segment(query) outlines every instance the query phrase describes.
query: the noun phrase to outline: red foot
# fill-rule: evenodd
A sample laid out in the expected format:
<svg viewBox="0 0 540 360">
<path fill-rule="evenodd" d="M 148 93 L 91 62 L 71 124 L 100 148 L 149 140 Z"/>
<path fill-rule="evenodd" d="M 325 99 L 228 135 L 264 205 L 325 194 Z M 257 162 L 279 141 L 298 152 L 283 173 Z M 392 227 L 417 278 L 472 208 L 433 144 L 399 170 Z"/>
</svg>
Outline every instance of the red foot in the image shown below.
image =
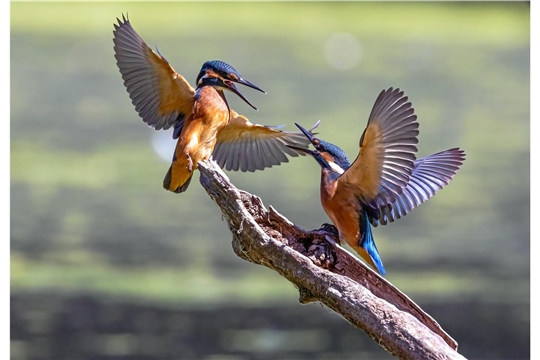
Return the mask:
<svg viewBox="0 0 540 360">
<path fill-rule="evenodd" d="M 192 172 L 193 166 L 193 162 L 190 156 L 186 154 L 187 162 L 187 166 L 186 166 L 189 172 Z"/>
</svg>

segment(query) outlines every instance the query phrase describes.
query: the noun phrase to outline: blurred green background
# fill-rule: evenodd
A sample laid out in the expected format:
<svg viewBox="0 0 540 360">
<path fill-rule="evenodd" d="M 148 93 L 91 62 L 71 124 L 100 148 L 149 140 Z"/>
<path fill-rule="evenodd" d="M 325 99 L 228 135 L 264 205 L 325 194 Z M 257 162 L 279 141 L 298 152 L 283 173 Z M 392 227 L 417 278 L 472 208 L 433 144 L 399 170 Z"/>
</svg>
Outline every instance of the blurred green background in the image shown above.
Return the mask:
<svg viewBox="0 0 540 360">
<path fill-rule="evenodd" d="M 425 204 L 394 224 L 373 231 L 389 280 L 432 315 L 459 342 L 462 355 L 477 359 L 524 359 L 529 357 L 530 271 L 529 126 L 530 44 L 528 3 L 11 3 L 11 358 L 144 359 L 196 358 L 227 359 L 304 359 L 393 358 L 366 335 L 318 304 L 298 305 L 295 287 L 272 271 L 240 260 L 230 248 L 231 236 L 219 210 L 195 180 L 184 195 L 163 191 L 161 183 L 168 166 L 155 149 L 163 149 L 170 159 L 170 132 L 155 132 L 141 121 L 131 103 L 113 58 L 112 29 L 116 18 L 127 12 L 134 28 L 150 46 L 157 45 L 172 66 L 192 83 L 204 61 L 217 58 L 232 64 L 245 78 L 267 90 L 267 95 L 244 89 L 244 93 L 261 110 L 257 113 L 236 97 L 228 94 L 230 105 L 256 122 L 294 129 L 294 122 L 308 126 L 321 118 L 320 137 L 341 146 L 353 159 L 372 104 L 381 90 L 392 86 L 403 89 L 413 104 L 420 123 L 419 157 L 457 146 L 467 151 L 467 160 L 450 185 Z M 256 194 L 302 228 L 313 229 L 328 221 L 318 199 L 320 168 L 311 158 L 293 158 L 291 162 L 258 173 L 227 173 L 237 187 Z"/>
</svg>

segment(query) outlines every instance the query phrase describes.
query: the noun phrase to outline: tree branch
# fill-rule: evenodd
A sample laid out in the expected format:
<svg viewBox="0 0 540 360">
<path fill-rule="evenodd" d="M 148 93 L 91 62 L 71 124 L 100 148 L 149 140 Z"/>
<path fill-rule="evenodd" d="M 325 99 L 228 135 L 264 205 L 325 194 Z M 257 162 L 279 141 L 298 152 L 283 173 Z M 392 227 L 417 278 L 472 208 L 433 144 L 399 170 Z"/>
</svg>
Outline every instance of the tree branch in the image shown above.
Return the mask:
<svg viewBox="0 0 540 360">
<path fill-rule="evenodd" d="M 267 211 L 260 198 L 235 187 L 213 161 L 199 162 L 200 182 L 214 202 L 220 207 L 233 236 L 232 246 L 237 255 L 247 261 L 265 266 L 274 270 L 294 284 L 299 290 L 301 303 L 319 301 L 341 315 L 355 326 L 363 330 L 389 352 L 402 359 L 466 359 L 457 352 L 457 343 L 441 328 L 437 322 L 397 288 L 376 273 L 339 245 L 339 241 L 335 227 L 326 224 L 319 230 L 306 231 L 296 226 L 271 207 Z"/>
</svg>

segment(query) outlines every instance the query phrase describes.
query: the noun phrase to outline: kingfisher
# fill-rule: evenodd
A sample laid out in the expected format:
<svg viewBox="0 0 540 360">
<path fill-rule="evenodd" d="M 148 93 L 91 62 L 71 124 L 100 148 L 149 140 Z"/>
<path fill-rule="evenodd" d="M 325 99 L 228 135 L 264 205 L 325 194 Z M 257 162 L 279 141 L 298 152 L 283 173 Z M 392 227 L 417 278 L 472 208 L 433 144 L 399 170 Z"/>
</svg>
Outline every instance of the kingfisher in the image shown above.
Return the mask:
<svg viewBox="0 0 540 360">
<path fill-rule="evenodd" d="M 321 166 L 320 198 L 322 206 L 326 213 L 338 230 L 340 243 L 342 239 L 357 252 L 362 258 L 382 275 L 386 273 L 373 237 L 371 226 L 385 225 L 402 217 L 427 200 L 449 183 L 465 160 L 466 153 L 459 148 L 453 148 L 421 158 L 416 158 L 419 128 L 412 104 L 400 89 L 390 88 L 381 92 L 374 104 L 365 129 L 359 141 L 359 153 L 352 165 L 345 152 L 337 146 L 316 137 L 311 132 L 296 124 L 313 145 L 314 151 L 290 145 L 295 150 L 311 155 Z"/>
<path fill-rule="evenodd" d="M 264 90 L 243 78 L 237 70 L 227 63 L 220 60 L 205 61 L 197 77 L 195 89 L 178 73 L 172 67 L 156 48 L 157 54 L 148 46 L 133 28 L 129 20 L 122 16 L 114 26 L 113 37 L 115 57 L 127 91 L 137 112 L 145 123 L 157 130 L 173 128 L 173 139 L 178 139 L 170 167 L 163 181 L 163 187 L 167 190 L 178 193 L 186 191 L 198 162 L 212 157 L 221 167 L 229 170 L 254 171 L 288 162 L 287 155 L 295 157 L 306 154 L 295 149 L 299 148 L 307 149 L 310 143 L 300 131 L 282 131 L 280 126 L 270 126 L 251 123 L 247 118 L 231 109 L 224 94 L 225 90 L 234 93 L 255 110 L 258 110 L 241 92 L 234 83 L 240 84 L 264 93 Z M 319 121 L 310 130 L 319 126 Z"/>
</svg>

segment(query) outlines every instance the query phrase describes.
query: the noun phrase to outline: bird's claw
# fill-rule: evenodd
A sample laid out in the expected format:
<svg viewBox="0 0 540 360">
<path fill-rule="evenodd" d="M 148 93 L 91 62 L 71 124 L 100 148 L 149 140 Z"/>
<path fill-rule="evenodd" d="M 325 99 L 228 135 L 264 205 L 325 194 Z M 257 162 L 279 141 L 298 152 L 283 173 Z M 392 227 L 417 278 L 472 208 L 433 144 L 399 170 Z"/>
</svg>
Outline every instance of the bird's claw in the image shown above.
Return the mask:
<svg viewBox="0 0 540 360">
<path fill-rule="evenodd" d="M 336 236 L 340 236 L 339 235 L 337 228 L 333 225 L 328 223 L 323 223 L 320 229 L 324 231 L 328 232 Z"/>
<path fill-rule="evenodd" d="M 187 166 L 186 166 L 189 172 L 192 172 L 193 170 L 193 162 L 190 156 L 186 154 L 187 162 Z"/>
</svg>

